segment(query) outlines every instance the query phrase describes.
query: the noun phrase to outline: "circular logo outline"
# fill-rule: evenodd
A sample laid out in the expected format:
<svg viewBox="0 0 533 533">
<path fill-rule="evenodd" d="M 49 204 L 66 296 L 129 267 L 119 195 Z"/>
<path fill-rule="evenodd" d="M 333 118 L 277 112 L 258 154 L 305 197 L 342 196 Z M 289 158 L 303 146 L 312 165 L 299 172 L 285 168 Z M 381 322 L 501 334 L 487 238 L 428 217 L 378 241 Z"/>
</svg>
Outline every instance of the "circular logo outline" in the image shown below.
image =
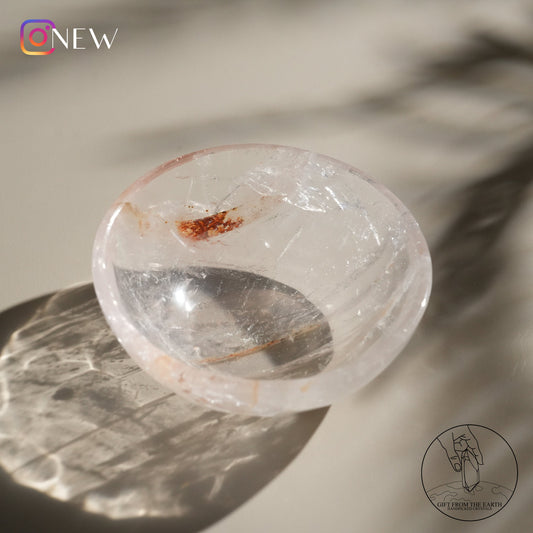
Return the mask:
<svg viewBox="0 0 533 533">
<path fill-rule="evenodd" d="M 427 498 L 434 508 L 444 515 L 455 520 L 466 522 L 474 522 L 484 520 L 495 515 L 505 508 L 515 493 L 518 485 L 519 473 L 518 463 L 515 452 L 509 443 L 501 434 L 489 427 L 479 424 L 474 424 L 469 423 L 465 424 L 458 424 L 446 429 L 440 433 L 431 441 L 426 449 L 421 463 L 420 474 L 422 487 Z M 506 502 L 499 508 L 491 514 L 478 518 L 460 518 L 446 512 L 437 506 L 428 493 L 431 489 L 427 489 L 424 480 L 424 466 L 428 452 L 434 445 L 436 441 L 440 442 L 439 438 L 455 429 L 464 427 L 471 428 L 482 428 L 494 434 L 502 440 L 511 452 L 516 470 L 515 482 L 510 495 Z M 457 469 L 454 465 L 454 469 L 457 473 Z"/>
<path fill-rule="evenodd" d="M 45 30 L 39 27 L 32 29 L 29 33 L 29 40 L 32 45 L 36 47 L 40 47 L 44 45 L 48 40 L 48 35 Z M 43 37 L 43 40 L 39 42 L 35 41 L 34 36 L 37 32 L 41 33 Z M 51 26 L 47 26 L 46 29 L 49 30 Z"/>
</svg>

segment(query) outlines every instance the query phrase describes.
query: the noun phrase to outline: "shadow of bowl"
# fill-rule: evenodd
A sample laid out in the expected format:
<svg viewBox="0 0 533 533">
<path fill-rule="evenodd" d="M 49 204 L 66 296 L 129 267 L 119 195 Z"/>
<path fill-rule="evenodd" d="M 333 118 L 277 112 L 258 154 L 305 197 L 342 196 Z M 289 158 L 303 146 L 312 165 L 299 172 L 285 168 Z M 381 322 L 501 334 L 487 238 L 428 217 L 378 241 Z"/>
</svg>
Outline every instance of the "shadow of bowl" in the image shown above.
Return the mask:
<svg viewBox="0 0 533 533">
<path fill-rule="evenodd" d="M 189 403 L 160 385 L 138 368 L 118 343 L 103 318 L 91 284 L 85 284 L 36 299 L 1 313 L 0 398 L 0 422 L 2 429 L 0 444 L 0 513 L 8 531 L 45 533 L 60 530 L 83 532 L 159 532 L 197 531 L 210 525 L 234 510 L 277 476 L 301 451 L 325 416 L 328 408 L 297 414 L 286 414 L 268 418 L 227 414 Z"/>
</svg>

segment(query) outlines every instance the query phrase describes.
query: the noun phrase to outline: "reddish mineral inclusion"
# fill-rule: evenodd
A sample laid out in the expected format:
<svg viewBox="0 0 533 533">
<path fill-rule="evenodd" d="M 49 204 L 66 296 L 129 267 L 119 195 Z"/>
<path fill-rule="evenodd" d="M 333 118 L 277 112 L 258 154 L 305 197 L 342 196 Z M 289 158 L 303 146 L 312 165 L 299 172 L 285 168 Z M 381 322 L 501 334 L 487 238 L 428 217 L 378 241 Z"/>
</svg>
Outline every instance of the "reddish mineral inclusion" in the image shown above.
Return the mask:
<svg viewBox="0 0 533 533">
<path fill-rule="evenodd" d="M 195 240 L 201 240 L 228 232 L 240 226 L 243 222 L 243 218 L 239 216 L 233 219 L 228 216 L 229 211 L 226 210 L 221 212 L 198 219 L 182 221 L 176 221 L 176 226 L 179 232 L 186 237 Z M 236 207 L 230 210 L 235 211 Z"/>
</svg>

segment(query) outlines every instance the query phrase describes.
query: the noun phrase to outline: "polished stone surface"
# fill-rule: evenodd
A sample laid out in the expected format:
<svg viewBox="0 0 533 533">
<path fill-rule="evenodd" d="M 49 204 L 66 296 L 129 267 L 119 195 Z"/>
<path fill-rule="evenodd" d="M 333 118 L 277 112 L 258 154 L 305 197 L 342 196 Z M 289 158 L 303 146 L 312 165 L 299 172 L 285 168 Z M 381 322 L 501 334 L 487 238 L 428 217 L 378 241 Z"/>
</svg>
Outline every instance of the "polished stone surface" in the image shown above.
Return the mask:
<svg viewBox="0 0 533 533">
<path fill-rule="evenodd" d="M 169 161 L 132 184 L 110 208 L 100 225 L 94 241 L 93 276 L 96 292 L 108 323 L 127 352 L 156 380 L 187 398 L 219 410 L 265 416 L 324 407 L 364 386 L 390 364 L 409 340 L 427 307 L 431 284 L 431 263 L 425 239 L 412 215 L 390 191 L 351 166 L 323 155 L 286 146 L 246 144 L 206 149 Z"/>
</svg>

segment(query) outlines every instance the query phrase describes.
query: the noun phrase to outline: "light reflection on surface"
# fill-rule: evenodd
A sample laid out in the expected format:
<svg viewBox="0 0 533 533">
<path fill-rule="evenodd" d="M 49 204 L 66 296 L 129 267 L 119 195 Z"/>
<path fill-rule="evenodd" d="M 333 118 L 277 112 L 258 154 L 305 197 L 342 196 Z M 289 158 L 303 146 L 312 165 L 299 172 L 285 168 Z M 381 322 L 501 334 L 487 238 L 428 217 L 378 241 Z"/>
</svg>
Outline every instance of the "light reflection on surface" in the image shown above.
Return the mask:
<svg viewBox="0 0 533 533">
<path fill-rule="evenodd" d="M 271 418 L 246 417 L 219 413 L 188 403 L 162 387 L 140 370 L 119 345 L 105 323 L 91 284 L 60 291 L 48 299 L 7 341 L 0 356 L 1 407 L 0 464 L 14 481 L 60 500 L 74 503 L 80 508 L 116 519 L 139 517 L 172 517 L 176 524 L 187 523 L 194 529 L 205 526 L 237 507 L 282 470 L 300 451 L 323 418 L 326 410 Z"/>
</svg>

